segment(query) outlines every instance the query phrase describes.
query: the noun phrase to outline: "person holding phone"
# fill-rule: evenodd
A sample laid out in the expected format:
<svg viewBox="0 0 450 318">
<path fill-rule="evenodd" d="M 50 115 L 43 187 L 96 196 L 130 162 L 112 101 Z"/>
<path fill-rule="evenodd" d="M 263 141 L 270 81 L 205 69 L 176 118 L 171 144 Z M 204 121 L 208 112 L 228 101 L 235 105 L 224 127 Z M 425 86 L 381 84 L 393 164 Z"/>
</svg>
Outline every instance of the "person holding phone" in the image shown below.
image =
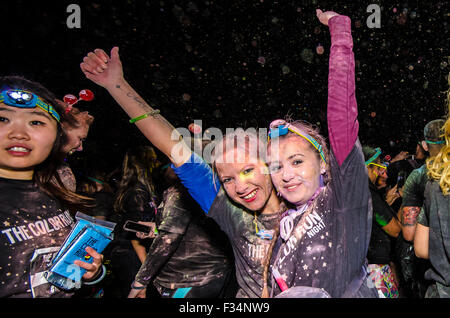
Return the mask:
<svg viewBox="0 0 450 318">
<path fill-rule="evenodd" d="M 164 171 L 165 179 L 169 186 L 164 192 L 162 203 L 159 207 L 156 219 L 157 235 L 151 232 L 140 237 L 155 237 L 145 260 L 136 276 L 128 297 L 133 298 L 146 296 L 146 289 L 149 284 L 153 284 L 162 298 L 215 298 L 234 297 L 236 292 L 234 282 L 232 252 L 228 240 L 217 224 L 206 216 L 181 183 L 171 167 L 167 167 Z M 148 225 L 151 230 L 155 224 L 141 222 Z"/>
</svg>

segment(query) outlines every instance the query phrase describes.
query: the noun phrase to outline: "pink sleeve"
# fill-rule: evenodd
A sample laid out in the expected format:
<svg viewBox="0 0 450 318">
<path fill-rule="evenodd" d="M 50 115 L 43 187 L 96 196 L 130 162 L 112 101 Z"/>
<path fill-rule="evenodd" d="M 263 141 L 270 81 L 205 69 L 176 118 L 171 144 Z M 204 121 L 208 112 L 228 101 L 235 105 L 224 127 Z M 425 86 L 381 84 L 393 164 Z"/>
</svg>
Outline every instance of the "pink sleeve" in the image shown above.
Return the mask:
<svg viewBox="0 0 450 318">
<path fill-rule="evenodd" d="M 346 16 L 340 15 L 334 17 L 329 20 L 329 26 L 331 37 L 331 46 L 329 63 L 327 117 L 330 145 L 339 165 L 341 165 L 352 149 L 356 141 L 358 134 L 359 124 L 357 118 L 357 104 L 355 94 L 355 64 L 353 50 L 353 42 L 351 32 L 351 19 Z"/>
</svg>

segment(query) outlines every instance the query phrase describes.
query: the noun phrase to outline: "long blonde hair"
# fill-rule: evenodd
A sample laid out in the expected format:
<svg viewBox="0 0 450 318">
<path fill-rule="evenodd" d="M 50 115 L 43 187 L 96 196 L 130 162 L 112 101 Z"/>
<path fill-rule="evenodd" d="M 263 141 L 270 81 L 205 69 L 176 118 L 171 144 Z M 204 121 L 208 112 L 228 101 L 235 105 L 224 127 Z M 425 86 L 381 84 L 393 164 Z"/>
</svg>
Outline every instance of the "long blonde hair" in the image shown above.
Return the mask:
<svg viewBox="0 0 450 318">
<path fill-rule="evenodd" d="M 426 165 L 427 163 L 428 176 L 432 179 L 437 181 L 444 195 L 450 195 L 450 88 L 447 91 L 447 119 L 442 129 L 445 140 L 445 144 L 437 155 L 426 160 Z M 450 73 L 448 79 L 450 85 Z"/>
</svg>

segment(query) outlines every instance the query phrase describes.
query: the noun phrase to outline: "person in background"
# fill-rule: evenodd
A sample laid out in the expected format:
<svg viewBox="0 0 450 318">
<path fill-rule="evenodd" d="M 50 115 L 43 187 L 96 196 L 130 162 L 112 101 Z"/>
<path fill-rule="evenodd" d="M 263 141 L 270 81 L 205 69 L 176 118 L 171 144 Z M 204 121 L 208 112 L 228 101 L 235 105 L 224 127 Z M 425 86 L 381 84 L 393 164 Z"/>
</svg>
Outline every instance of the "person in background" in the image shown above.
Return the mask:
<svg viewBox="0 0 450 318">
<path fill-rule="evenodd" d="M 437 155 L 427 159 L 426 164 L 429 179 L 426 185 L 424 195 L 425 199 L 424 204 L 418 217 L 416 228 L 414 235 L 414 250 L 417 257 L 429 259 L 431 266 L 425 273 L 425 279 L 430 280 L 431 283 L 426 292 L 425 298 L 450 298 L 450 198 L 450 88 L 447 92 L 447 106 L 448 108 L 447 119 L 442 129 L 443 135 L 445 142 Z"/>
<path fill-rule="evenodd" d="M 399 284 L 395 270 L 394 261 L 394 238 L 397 238 L 401 230 L 401 225 L 398 219 L 397 214 L 391 207 L 395 200 L 401 197 L 397 191 L 397 185 L 388 191 L 385 200 L 384 195 L 377 187 L 377 180 L 381 174 L 386 173 L 386 166 L 382 165 L 380 158 L 381 153 L 381 149 L 364 146 L 363 151 L 369 178 L 369 187 L 372 199 L 373 217 L 371 237 L 367 256 L 369 264 L 368 266 L 371 279 L 377 288 L 380 296 L 388 298 L 399 298 Z"/>
<path fill-rule="evenodd" d="M 423 298 L 429 283 L 424 278 L 424 273 L 429 267 L 429 261 L 415 257 L 413 243 L 418 214 L 423 206 L 425 186 L 428 181 L 426 163 L 419 167 L 419 168 L 415 169 L 408 175 L 403 188 L 403 194 L 400 215 L 402 226 L 402 247 L 399 249 L 398 254 L 404 288 L 407 297 L 418 298 Z M 424 160 L 429 157 L 433 157 L 437 155 L 445 142 L 441 133 L 441 129 L 445 121 L 441 119 L 435 119 L 426 124 L 423 130 L 423 136 L 424 140 L 420 143 L 422 148 L 427 152 Z"/>
<path fill-rule="evenodd" d="M 65 132 L 66 136 L 65 142 L 63 147 L 63 151 L 66 156 L 70 156 L 77 151 L 83 151 L 83 143 L 87 137 L 90 128 L 95 118 L 86 111 L 81 111 L 75 107 L 71 107 L 69 108 L 67 104 L 60 100 L 56 101 L 64 107 L 66 115 L 61 122 L 61 126 Z M 76 191 L 76 178 L 70 166 L 64 161 L 58 168 L 58 173 L 65 186 L 70 190 L 74 192 Z"/>
<path fill-rule="evenodd" d="M 89 175 L 83 175 L 79 174 L 78 178 L 80 182 L 77 182 L 77 193 L 94 199 L 96 204 L 92 212 L 92 216 L 99 219 L 104 220 L 109 220 L 113 212 L 114 194 L 112 188 L 105 180 L 104 175 L 94 170 L 93 170 L 87 174 Z"/>
<path fill-rule="evenodd" d="M 140 239 L 132 232 L 124 231 L 123 226 L 126 220 L 150 222 L 155 222 L 156 210 L 159 200 L 156 196 L 156 186 L 153 182 L 153 175 L 156 169 L 160 164 L 153 148 L 149 146 L 139 146 L 128 149 L 125 155 L 122 166 L 122 176 L 119 182 L 114 201 L 114 210 L 113 214 L 110 218 L 113 222 L 117 223 L 115 237 L 109 250 L 113 274 L 115 279 L 115 283 L 118 288 L 117 293 L 123 298 L 127 297 L 131 283 L 134 281 L 134 277 L 144 261 L 147 255 L 147 250 L 151 244 L 152 239 Z"/>
<path fill-rule="evenodd" d="M 167 187 L 163 195 L 163 200 L 158 209 L 156 220 L 157 234 L 149 250 L 145 260 L 136 276 L 135 281 L 143 285 L 137 288 L 132 287 L 128 298 L 144 297 L 148 285 L 153 283 L 163 298 L 215 298 L 234 297 L 236 292 L 234 281 L 232 252 L 228 240 L 217 224 L 206 216 L 184 187 L 170 166 L 166 165 L 164 174 Z"/>
</svg>

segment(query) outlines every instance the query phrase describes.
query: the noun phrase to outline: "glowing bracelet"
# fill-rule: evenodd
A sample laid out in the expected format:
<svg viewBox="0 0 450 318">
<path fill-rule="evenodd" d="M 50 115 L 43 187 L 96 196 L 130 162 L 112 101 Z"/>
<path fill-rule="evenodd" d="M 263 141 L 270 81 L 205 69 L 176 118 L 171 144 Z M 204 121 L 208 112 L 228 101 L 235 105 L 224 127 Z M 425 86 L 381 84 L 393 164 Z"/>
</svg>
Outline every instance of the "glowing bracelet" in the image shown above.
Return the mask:
<svg viewBox="0 0 450 318">
<path fill-rule="evenodd" d="M 97 279 L 93 281 L 83 281 L 83 284 L 86 285 L 93 285 L 98 283 L 102 280 L 103 280 L 106 275 L 106 271 L 107 272 L 105 267 L 102 263 L 102 275 Z"/>
<path fill-rule="evenodd" d="M 150 116 L 153 116 L 160 113 L 160 110 L 158 109 L 154 110 L 152 110 L 152 111 L 137 117 L 131 119 L 128 121 L 132 124 L 142 119 L 146 118 Z"/>
</svg>

